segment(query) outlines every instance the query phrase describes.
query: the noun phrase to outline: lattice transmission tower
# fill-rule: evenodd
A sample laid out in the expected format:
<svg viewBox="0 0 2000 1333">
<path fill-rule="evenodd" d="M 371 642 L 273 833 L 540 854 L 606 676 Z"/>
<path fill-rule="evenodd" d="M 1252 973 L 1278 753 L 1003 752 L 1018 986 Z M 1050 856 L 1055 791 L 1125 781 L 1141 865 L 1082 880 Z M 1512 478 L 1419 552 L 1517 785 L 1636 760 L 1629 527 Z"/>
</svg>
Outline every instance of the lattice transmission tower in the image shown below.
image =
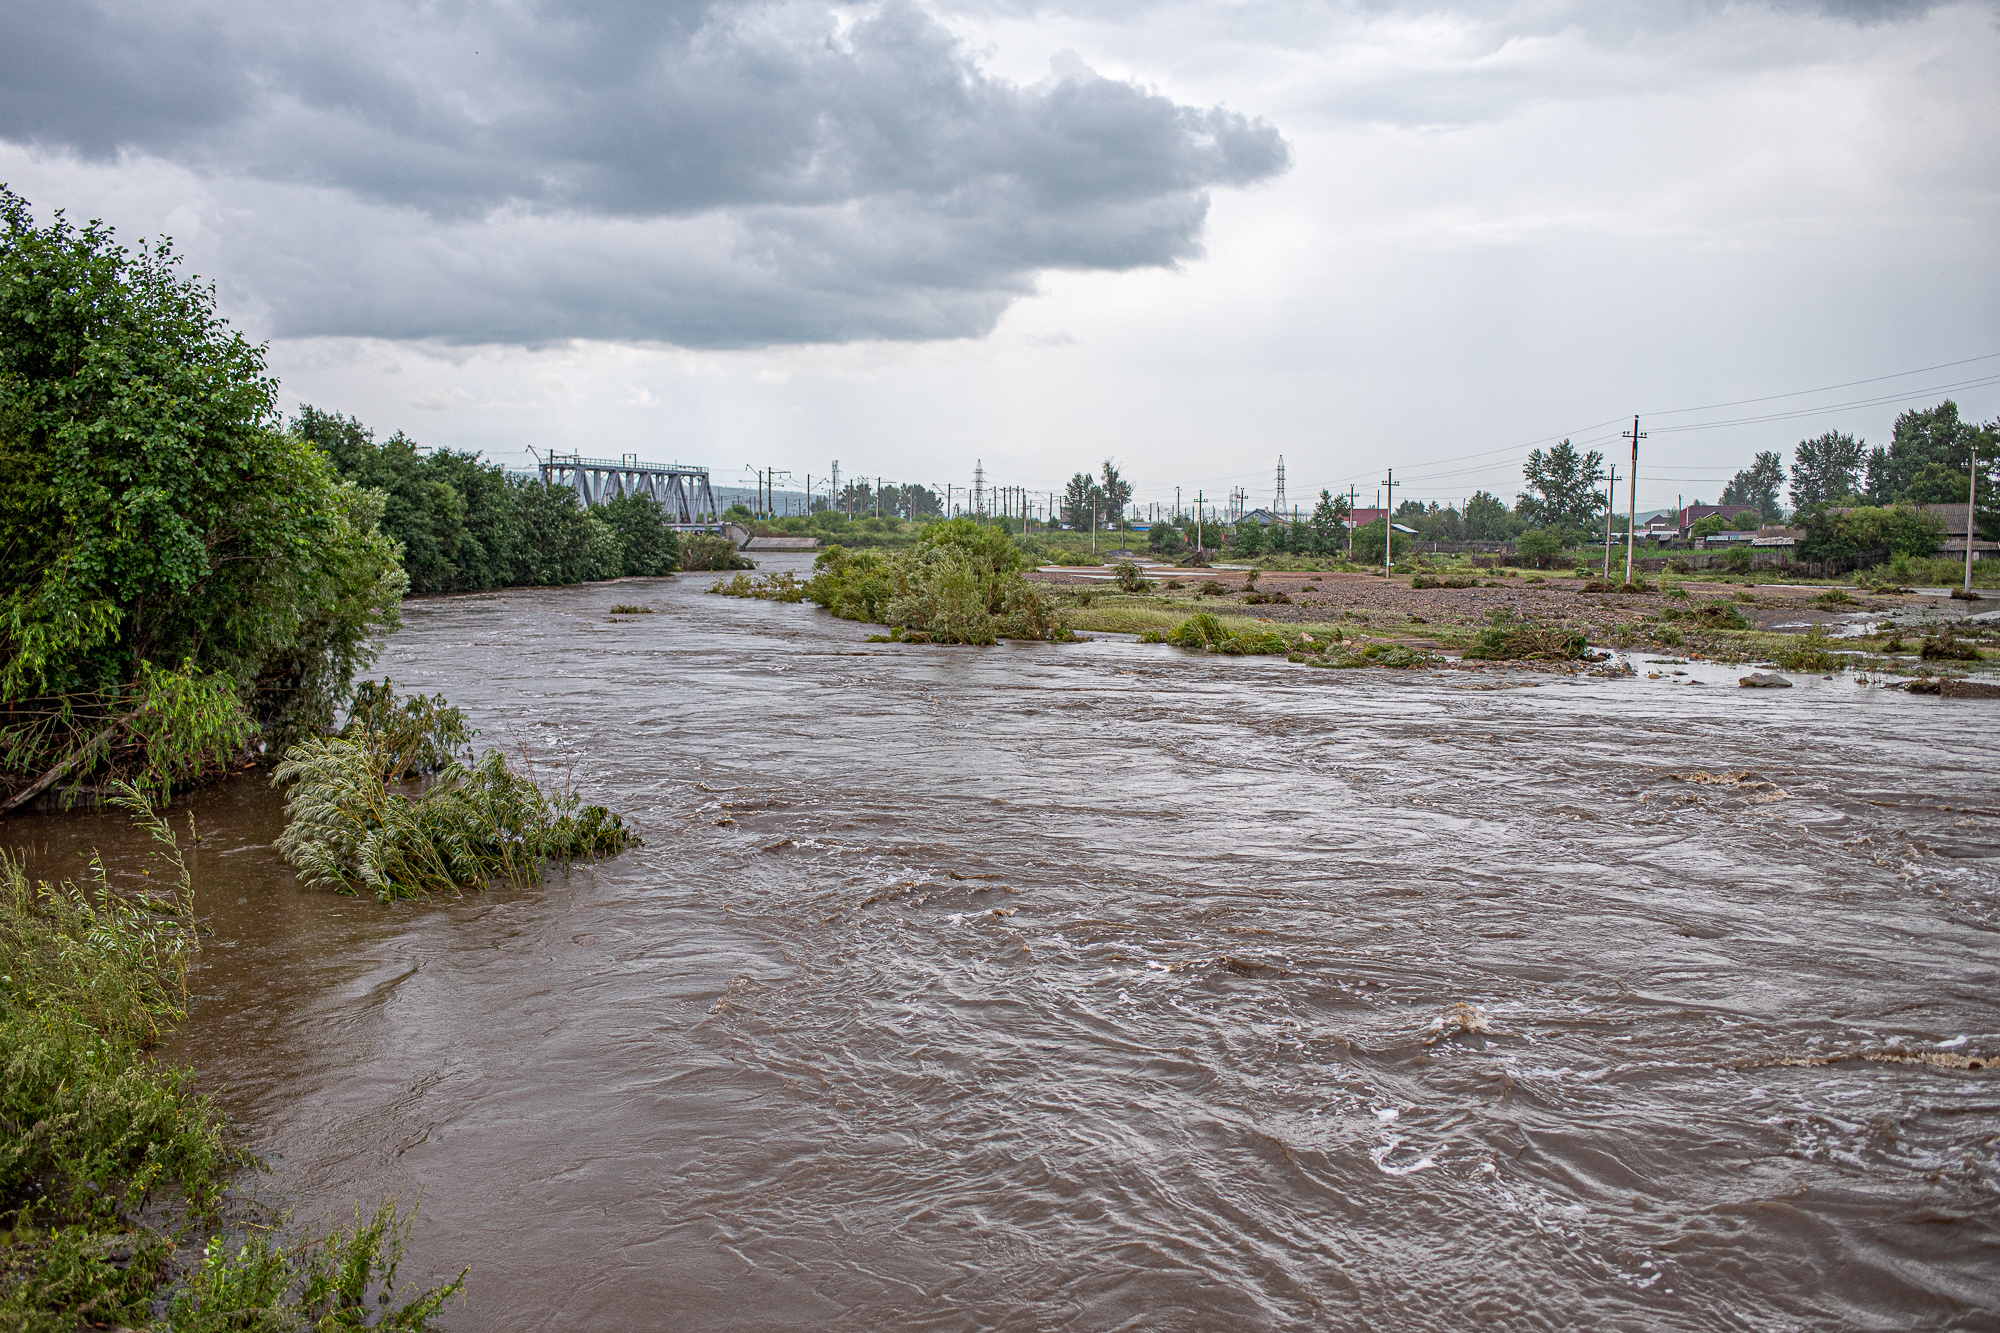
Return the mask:
<svg viewBox="0 0 2000 1333">
<path fill-rule="evenodd" d="M 1273 513 L 1282 515 L 1286 510 L 1286 489 L 1285 466 L 1283 457 L 1279 456 L 1276 469 L 1275 494 Z"/>
</svg>

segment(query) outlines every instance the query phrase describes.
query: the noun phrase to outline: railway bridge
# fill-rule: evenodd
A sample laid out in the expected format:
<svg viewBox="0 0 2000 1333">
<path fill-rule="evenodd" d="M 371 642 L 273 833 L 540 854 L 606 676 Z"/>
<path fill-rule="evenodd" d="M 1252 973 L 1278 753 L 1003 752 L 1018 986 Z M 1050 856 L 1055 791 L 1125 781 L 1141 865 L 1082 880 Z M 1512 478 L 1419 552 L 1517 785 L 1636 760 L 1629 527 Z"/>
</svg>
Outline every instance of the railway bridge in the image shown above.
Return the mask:
<svg viewBox="0 0 2000 1333">
<path fill-rule="evenodd" d="M 626 454 L 617 460 L 589 458 L 576 454 L 549 454 L 539 465 L 543 484 L 567 485 L 573 488 L 586 505 L 599 505 L 625 494 L 649 494 L 660 506 L 669 525 L 680 529 L 706 529 L 720 526 L 720 513 L 714 499 L 707 468 L 684 465 L 644 463 L 634 454 Z"/>
</svg>

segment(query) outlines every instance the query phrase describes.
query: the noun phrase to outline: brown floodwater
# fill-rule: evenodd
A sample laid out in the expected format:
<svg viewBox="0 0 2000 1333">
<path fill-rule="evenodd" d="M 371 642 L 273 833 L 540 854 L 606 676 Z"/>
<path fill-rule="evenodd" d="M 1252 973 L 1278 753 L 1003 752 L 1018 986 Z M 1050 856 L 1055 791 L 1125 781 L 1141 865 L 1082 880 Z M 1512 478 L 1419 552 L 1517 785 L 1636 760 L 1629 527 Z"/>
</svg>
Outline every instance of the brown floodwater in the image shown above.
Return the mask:
<svg viewBox="0 0 2000 1333">
<path fill-rule="evenodd" d="M 1327 670 L 1118 642 L 960 649 L 882 644 L 810 607 L 706 597 L 695 577 L 412 602 L 380 669 L 466 707 L 482 736 L 628 815 L 647 845 L 534 886 L 396 907 L 300 889 L 271 848 L 282 808 L 255 774 L 192 797 L 201 910 L 215 930 L 173 1057 L 192 1062 L 273 1169 L 257 1191 L 314 1223 L 395 1192 L 424 1200 L 405 1277 L 473 1270 L 452 1329 L 1968 1329 L 2000 1326 L 2000 1076 L 1963 1058 L 2000 1055 L 1999 704 L 1934 700 L 1806 676 L 1791 690 L 1740 691 L 1723 668 L 1660 665 L 1661 679 Z M 95 844 L 125 873 L 139 848 L 118 817 L 15 817 L 0 832 L 51 875 Z M 608 607 L 637 600 L 659 613 L 613 622 Z"/>
</svg>

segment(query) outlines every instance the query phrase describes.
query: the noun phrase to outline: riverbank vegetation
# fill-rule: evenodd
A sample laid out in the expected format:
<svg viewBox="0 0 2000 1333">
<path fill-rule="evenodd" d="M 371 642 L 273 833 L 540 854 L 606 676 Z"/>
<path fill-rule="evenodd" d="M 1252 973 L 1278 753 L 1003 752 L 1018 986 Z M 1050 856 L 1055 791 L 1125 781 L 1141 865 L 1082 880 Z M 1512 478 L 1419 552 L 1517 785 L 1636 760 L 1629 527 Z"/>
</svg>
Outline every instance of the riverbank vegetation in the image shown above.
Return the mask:
<svg viewBox="0 0 2000 1333">
<path fill-rule="evenodd" d="M 71 796 L 98 792 L 119 775 L 149 782 L 157 792 L 195 782 L 240 760 L 258 740 L 279 744 L 329 727 L 355 673 L 371 657 L 370 638 L 393 628 L 406 583 L 393 542 L 378 529 L 383 497 L 341 479 L 324 454 L 280 425 L 262 353 L 219 319 L 211 291 L 179 276 L 170 249 L 124 250 L 99 224 L 36 226 L 24 199 L 0 191 L 0 610 L 0 805 L 10 809 L 52 789 Z"/>
<path fill-rule="evenodd" d="M 801 584 L 788 574 L 754 581 L 741 576 L 728 583 L 717 582 L 709 591 L 723 595 L 790 601 L 811 600 L 837 617 L 885 625 L 903 642 L 990 644 L 1003 639 L 1062 641 L 1073 637 L 1050 592 L 1023 579 L 1027 558 L 1004 531 L 965 518 L 927 524 L 917 545 L 907 552 L 849 551 L 839 546 L 828 547 L 817 556 L 810 579 Z"/>
<path fill-rule="evenodd" d="M 550 586 L 623 577 L 668 575 L 682 566 L 681 538 L 652 497 L 632 494 L 586 508 L 570 487 L 546 486 L 533 477 L 513 476 L 476 454 L 444 449 L 425 450 L 399 432 L 382 442 L 359 420 L 306 405 L 290 420 L 289 430 L 328 457 L 341 479 L 382 495 L 381 529 L 398 544 L 411 595 L 465 593 L 506 586 Z"/>
<path fill-rule="evenodd" d="M 153 1049 L 186 1016 L 189 971 L 200 949 L 191 878 L 174 831 L 134 787 L 118 797 L 152 833 L 164 864 L 149 894 L 115 890 L 101 864 L 86 888 L 70 882 L 31 884 L 21 862 L 0 853 L 0 1194 L 0 1329 L 55 1333 L 86 1327 L 172 1328 L 176 1333 L 373 1327 L 428 1330 L 464 1277 L 387 1309 L 407 1222 L 392 1199 L 356 1229 L 285 1247 L 259 1228 L 234 1244 L 217 1235 L 229 1176 L 254 1165 L 189 1070 L 160 1063 Z M 179 1257 L 189 1250 L 201 1256 L 190 1266 Z"/>
<path fill-rule="evenodd" d="M 482 890 L 491 880 L 531 884 L 544 879 L 549 864 L 615 855 L 638 840 L 618 815 L 599 805 L 585 805 L 573 790 L 549 794 L 529 777 L 515 773 L 497 750 L 472 761 L 463 716 L 438 696 L 396 702 L 387 682 L 364 691 L 347 727 L 336 737 L 310 739 L 289 749 L 273 780 L 286 790 L 286 824 L 275 845 L 306 885 L 375 896 L 382 903 L 429 894 Z M 421 791 L 397 791 L 407 779 L 429 775 Z"/>
</svg>

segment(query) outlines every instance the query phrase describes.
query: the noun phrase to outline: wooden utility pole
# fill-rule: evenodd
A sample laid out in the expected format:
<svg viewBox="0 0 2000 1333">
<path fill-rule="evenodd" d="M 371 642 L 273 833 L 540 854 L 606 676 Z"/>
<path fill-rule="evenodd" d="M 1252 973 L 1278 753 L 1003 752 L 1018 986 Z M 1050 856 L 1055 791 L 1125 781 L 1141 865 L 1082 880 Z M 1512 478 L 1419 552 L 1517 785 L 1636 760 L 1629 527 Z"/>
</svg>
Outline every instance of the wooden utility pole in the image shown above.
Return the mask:
<svg viewBox="0 0 2000 1333">
<path fill-rule="evenodd" d="M 1633 429 L 1623 434 L 1632 440 L 1631 473 L 1629 480 L 1627 561 L 1625 583 L 1630 586 L 1633 578 L 1633 560 L 1636 529 L 1636 478 L 1639 444 L 1647 436 L 1639 429 L 1640 419 L 1635 413 Z"/>
<path fill-rule="evenodd" d="M 1603 577 L 1608 581 L 1611 555 L 1611 524 L 1615 506 L 1616 467 L 1612 465 L 1607 485 L 1606 531 L 1604 565 Z"/>
<path fill-rule="evenodd" d="M 1968 485 L 1968 517 L 1967 522 L 1964 591 L 1969 597 L 1971 590 L 1971 584 L 1976 505 L 1977 449 L 1975 436 L 1970 446 L 1970 459 L 1971 467 Z"/>
<path fill-rule="evenodd" d="M 1391 523 L 1391 516 L 1393 512 L 1393 469 L 1388 469 L 1386 482 L 1387 496 L 1383 520 L 1385 527 L 1385 573 L 1392 568 L 1393 530 Z"/>
<path fill-rule="evenodd" d="M 1199 492 L 1196 498 L 1197 536 L 1197 553 L 1201 552 L 1205 546 L 1203 527 L 1205 492 Z"/>
</svg>

